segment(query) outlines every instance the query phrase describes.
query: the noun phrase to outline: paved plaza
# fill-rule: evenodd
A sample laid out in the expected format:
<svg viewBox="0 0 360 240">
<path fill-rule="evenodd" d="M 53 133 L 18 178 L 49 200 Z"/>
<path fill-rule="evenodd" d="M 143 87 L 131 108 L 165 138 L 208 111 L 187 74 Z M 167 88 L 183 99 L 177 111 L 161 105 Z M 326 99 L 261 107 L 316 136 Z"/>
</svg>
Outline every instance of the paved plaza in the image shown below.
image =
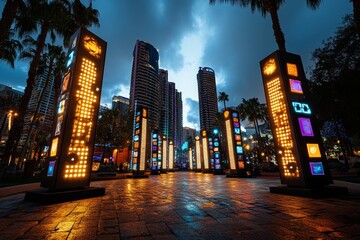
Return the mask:
<svg viewBox="0 0 360 240">
<path fill-rule="evenodd" d="M 227 178 L 222 175 L 217 175 L 188 172 L 175 172 L 143 179 L 131 179 L 127 178 L 92 182 L 90 186 L 106 188 L 106 196 L 49 205 L 44 205 L 24 201 L 24 192 L 0 197 L 0 239 L 162 239 L 315 239 L 360 239 L 360 201 L 359 184 L 351 185 L 349 196 L 321 199 L 314 199 L 275 194 L 269 193 L 269 186 L 276 186 L 280 184 L 279 177 L 261 177 L 245 179 L 235 178 Z M 0 189 L 4 193 L 6 189 Z M 34 184 L 29 186 L 38 187 Z"/>
</svg>

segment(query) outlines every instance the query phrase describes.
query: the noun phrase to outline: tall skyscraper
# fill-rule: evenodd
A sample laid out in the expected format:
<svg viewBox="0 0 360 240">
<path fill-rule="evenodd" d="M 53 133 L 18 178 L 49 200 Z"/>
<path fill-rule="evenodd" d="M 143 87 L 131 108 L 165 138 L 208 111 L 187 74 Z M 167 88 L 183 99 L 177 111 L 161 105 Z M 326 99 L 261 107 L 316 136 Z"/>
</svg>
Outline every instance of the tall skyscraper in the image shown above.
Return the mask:
<svg viewBox="0 0 360 240">
<path fill-rule="evenodd" d="M 113 96 L 112 101 L 112 109 L 118 109 L 121 113 L 126 114 L 129 112 L 129 99 L 125 97 L 121 96 Z"/>
<path fill-rule="evenodd" d="M 175 141 L 176 122 L 176 92 L 175 83 L 171 82 L 169 82 L 169 105 L 169 132 L 168 139 Z"/>
<path fill-rule="evenodd" d="M 184 140 L 183 137 L 183 108 L 182 97 L 182 93 L 176 90 L 176 128 L 175 143 L 175 147 L 180 149 Z"/>
<path fill-rule="evenodd" d="M 130 111 L 134 111 L 135 107 L 140 106 L 148 108 L 148 117 L 149 125 L 151 129 L 159 129 L 160 105 L 160 82 L 158 73 L 159 69 L 158 61 L 159 57 L 158 51 L 150 44 L 143 41 L 137 40 L 134 48 L 130 93 Z"/>
<path fill-rule="evenodd" d="M 169 88 L 168 75 L 168 71 L 163 69 L 159 69 L 160 87 L 160 116 L 159 129 L 161 134 L 167 136 L 169 135 Z"/>
<path fill-rule="evenodd" d="M 210 131 L 213 127 L 216 120 L 216 114 L 218 111 L 217 93 L 216 88 L 215 74 L 214 70 L 208 67 L 200 67 L 197 75 L 198 87 L 199 104 L 200 126 L 201 130 L 205 130 Z"/>
<path fill-rule="evenodd" d="M 46 68 L 43 74 L 36 78 L 34 86 L 28 105 L 28 114 L 25 118 L 25 122 L 23 132 L 21 139 L 25 140 L 28 134 L 32 119 L 38 106 L 39 108 L 36 118 L 38 118 L 40 125 L 38 128 L 49 129 L 49 131 L 52 127 L 54 119 L 55 103 L 54 78 L 54 74 L 49 72 L 49 68 Z M 40 97 L 43 91 L 45 91 L 42 99 L 40 102 Z M 47 86 L 44 90 L 45 85 L 47 81 L 49 81 Z M 36 126 L 33 126 L 32 132 L 35 130 Z"/>
</svg>

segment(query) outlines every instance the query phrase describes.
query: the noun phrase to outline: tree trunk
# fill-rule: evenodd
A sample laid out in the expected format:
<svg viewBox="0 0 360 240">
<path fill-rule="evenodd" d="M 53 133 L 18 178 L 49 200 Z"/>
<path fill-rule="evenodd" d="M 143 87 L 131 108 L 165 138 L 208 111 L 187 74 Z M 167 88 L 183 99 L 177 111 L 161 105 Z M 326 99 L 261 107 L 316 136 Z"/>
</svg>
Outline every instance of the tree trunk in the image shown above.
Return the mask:
<svg viewBox="0 0 360 240">
<path fill-rule="evenodd" d="M 41 105 L 42 102 L 47 89 L 50 82 L 53 69 L 53 63 L 54 59 L 52 58 L 51 57 L 48 69 L 48 74 L 44 87 L 41 92 L 40 96 L 38 100 L 36 108 L 33 114 L 33 118 L 30 124 L 27 136 L 23 147 L 22 154 L 20 157 L 19 161 L 19 165 L 23 163 L 23 159 L 26 157 L 26 153 L 28 148 L 28 142 L 31 137 L 32 131 L 35 124 L 35 123 L 38 119 L 37 115 L 38 115 Z M 31 153 L 31 146 L 30 148 L 30 155 Z"/>
<path fill-rule="evenodd" d="M 284 34 L 283 33 L 281 29 L 279 20 L 277 10 L 275 6 L 274 0 L 269 0 L 265 3 L 267 11 L 270 13 L 272 21 L 272 25 L 276 41 L 279 48 L 279 50 L 286 51 Z"/>
<path fill-rule="evenodd" d="M 354 18 L 356 25 L 356 30 L 359 37 L 360 37 L 360 0 L 353 0 L 353 10 Z"/>
<path fill-rule="evenodd" d="M 2 14 L 2 17 L 0 21 L 0 54 L 1 52 L 5 39 L 9 33 L 11 26 L 14 21 L 18 7 L 18 0 L 7 0 L 4 7 Z"/>
<path fill-rule="evenodd" d="M 23 97 L 21 99 L 21 103 L 19 107 L 19 114 L 17 118 L 15 118 L 13 126 L 10 131 L 8 139 L 6 143 L 4 154 L 4 160 L 9 162 L 10 157 L 16 153 L 18 145 L 21 135 L 23 129 L 24 119 L 27 112 L 29 100 L 30 100 L 36 76 L 38 64 L 39 64 L 41 54 L 43 50 L 45 43 L 48 29 L 46 24 L 42 24 L 41 31 L 37 43 L 38 41 L 36 52 L 30 66 L 28 74 L 28 78 L 26 82 L 27 83 Z M 11 159 L 11 164 L 15 164 L 15 159 L 13 156 Z"/>
</svg>

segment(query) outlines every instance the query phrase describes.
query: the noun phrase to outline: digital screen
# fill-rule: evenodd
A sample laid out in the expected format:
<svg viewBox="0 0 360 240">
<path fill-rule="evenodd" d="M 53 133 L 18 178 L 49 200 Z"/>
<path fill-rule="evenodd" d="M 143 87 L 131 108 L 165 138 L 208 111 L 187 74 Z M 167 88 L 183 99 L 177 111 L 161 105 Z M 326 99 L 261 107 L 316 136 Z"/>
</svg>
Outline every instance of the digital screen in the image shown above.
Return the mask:
<svg viewBox="0 0 360 240">
<path fill-rule="evenodd" d="M 292 102 L 293 108 L 296 113 L 307 114 L 311 114 L 311 110 L 309 106 L 308 105 L 308 104 L 296 102 Z"/>
<path fill-rule="evenodd" d="M 69 74 L 65 75 L 62 85 L 62 89 L 61 91 L 62 93 L 66 91 L 67 91 L 70 77 L 70 73 L 67 73 Z"/>
<path fill-rule="evenodd" d="M 244 162 L 242 161 L 238 161 L 238 165 L 239 169 L 244 169 L 245 167 Z"/>
<path fill-rule="evenodd" d="M 303 90 L 302 88 L 301 81 L 298 80 L 290 79 L 290 88 L 291 92 L 296 93 L 303 94 Z"/>
<path fill-rule="evenodd" d="M 312 176 L 313 175 L 325 175 L 325 174 L 322 162 L 310 162 L 309 165 L 310 163 L 310 168 Z"/>
<path fill-rule="evenodd" d="M 240 123 L 238 122 L 234 122 L 234 127 L 236 128 L 240 128 Z"/>
<path fill-rule="evenodd" d="M 236 146 L 236 153 L 239 154 L 243 154 L 243 147 L 241 146 Z"/>
<path fill-rule="evenodd" d="M 234 124 L 238 122 L 239 122 L 238 118 L 233 118 L 233 120 Z"/>
<path fill-rule="evenodd" d="M 156 139 L 157 138 L 157 134 L 153 134 L 153 139 Z"/>
<path fill-rule="evenodd" d="M 307 143 L 309 144 L 305 144 L 307 145 L 308 155 L 311 158 L 319 158 L 321 157 L 320 148 L 319 150 L 319 145 L 315 143 Z"/>
<path fill-rule="evenodd" d="M 234 128 L 235 135 L 236 134 L 240 134 L 240 128 Z"/>
<path fill-rule="evenodd" d="M 237 141 L 241 140 L 241 136 L 239 135 L 235 135 L 235 140 Z"/>
<path fill-rule="evenodd" d="M 215 158 L 220 158 L 220 153 L 215 153 Z"/>
<path fill-rule="evenodd" d="M 153 151 L 157 151 L 157 146 L 153 146 Z"/>
<path fill-rule="evenodd" d="M 293 77 L 298 77 L 298 72 L 296 64 L 288 63 L 287 64 L 287 71 L 288 75 L 295 76 Z"/>
<path fill-rule="evenodd" d="M 134 141 L 139 141 L 139 135 L 135 135 L 134 137 Z"/>
<path fill-rule="evenodd" d="M 58 138 L 54 138 L 52 141 L 52 143 L 50 151 L 50 157 L 52 157 L 56 156 L 57 152 L 58 142 Z"/>
<path fill-rule="evenodd" d="M 312 136 L 310 137 L 314 136 L 314 135 L 312 127 L 310 118 L 298 118 L 298 120 L 302 136 Z"/>
<path fill-rule="evenodd" d="M 63 100 L 61 100 L 58 107 L 58 114 L 60 114 L 64 112 L 65 108 L 65 99 Z"/>
<path fill-rule="evenodd" d="M 214 146 L 217 147 L 219 146 L 219 142 L 214 142 Z"/>
<path fill-rule="evenodd" d="M 51 161 L 50 160 L 49 165 L 47 173 L 47 176 L 53 176 L 55 164 L 55 161 Z"/>
<path fill-rule="evenodd" d="M 136 124 L 135 128 L 138 129 L 140 127 L 140 123 L 136 123 Z"/>
<path fill-rule="evenodd" d="M 59 116 L 57 122 L 55 132 L 55 136 L 59 135 L 61 131 L 61 128 L 63 120 L 63 116 Z"/>
<path fill-rule="evenodd" d="M 232 116 L 233 118 L 237 118 L 238 117 L 238 113 L 234 112 L 233 111 Z"/>
</svg>

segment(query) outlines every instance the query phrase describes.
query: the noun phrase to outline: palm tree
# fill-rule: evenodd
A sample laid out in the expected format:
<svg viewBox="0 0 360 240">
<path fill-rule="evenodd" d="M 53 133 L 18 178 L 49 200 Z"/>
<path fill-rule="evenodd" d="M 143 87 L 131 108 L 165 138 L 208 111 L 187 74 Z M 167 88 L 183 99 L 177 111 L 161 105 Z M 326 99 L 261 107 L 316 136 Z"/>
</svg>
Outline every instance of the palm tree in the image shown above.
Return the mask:
<svg viewBox="0 0 360 240">
<path fill-rule="evenodd" d="M 9 40 L 8 38 L 11 32 L 11 30 L 10 29 L 15 19 L 20 6 L 23 4 L 23 0 L 7 0 L 4 7 L 0 21 L 0 56 L 3 49 L 4 51 L 3 47 L 5 43 L 5 42 Z"/>
<path fill-rule="evenodd" d="M 224 92 L 219 92 L 218 102 L 223 102 L 224 104 L 224 108 L 226 111 L 226 101 L 229 101 L 229 95 Z"/>
<path fill-rule="evenodd" d="M 258 98 L 252 98 L 246 101 L 243 97 L 242 101 L 244 101 L 236 108 L 238 109 L 241 120 L 243 121 L 246 119 L 250 120 L 249 121 L 254 123 L 254 126 L 258 141 L 259 147 L 260 148 L 262 147 L 261 142 L 261 135 L 258 121 L 266 121 L 267 119 L 267 109 L 265 104 L 260 104 L 258 100 Z"/>
<path fill-rule="evenodd" d="M 2 60 L 8 63 L 13 68 L 14 68 L 14 64 L 16 57 L 17 59 L 18 52 L 22 50 L 22 46 L 20 42 L 18 40 L 12 39 L 11 38 L 13 34 L 13 33 L 11 30 L 8 35 L 3 39 L 2 45 L 0 48 L 0 60 Z"/>
<path fill-rule="evenodd" d="M 279 18 L 277 12 L 279 8 L 286 0 L 210 0 L 210 4 L 215 4 L 216 2 L 225 3 L 230 3 L 233 5 L 239 5 L 245 7 L 250 6 L 253 13 L 256 9 L 261 13 L 264 18 L 268 12 L 271 17 L 274 34 L 279 50 L 286 51 L 285 42 L 285 38 L 280 26 Z M 319 5 L 321 0 L 307 0 L 307 5 L 314 9 Z M 355 0 L 353 1 L 359 1 Z"/>
<path fill-rule="evenodd" d="M 16 28 L 21 38 L 24 34 L 37 32 L 39 28 L 40 30 L 37 40 L 36 52 L 30 64 L 25 92 L 22 98 L 19 110 L 19 116 L 14 122 L 14 126 L 11 130 L 6 146 L 4 154 L 4 159 L 7 160 L 10 158 L 10 154 L 15 152 L 22 132 L 24 119 L 26 114 L 28 103 L 32 93 L 38 66 L 41 58 L 41 54 L 44 48 L 47 35 L 50 33 L 51 39 L 55 40 L 56 33 L 63 36 L 67 36 L 68 32 L 64 29 L 74 25 L 87 27 L 93 24 L 98 24 L 98 20 L 97 16 L 88 17 L 81 19 L 75 19 L 79 16 L 65 7 L 70 5 L 69 1 L 64 0 L 60 1 L 55 0 L 50 2 L 46 0 L 28 0 L 20 9 L 21 14 L 17 17 Z M 86 12 L 82 12 L 82 14 L 91 14 L 95 12 L 91 9 Z M 73 4 L 80 2 L 80 0 L 74 0 Z"/>
<path fill-rule="evenodd" d="M 359 36 L 360 38 L 360 0 L 352 0 L 353 4 L 353 12 L 356 25 L 357 33 Z"/>
</svg>

